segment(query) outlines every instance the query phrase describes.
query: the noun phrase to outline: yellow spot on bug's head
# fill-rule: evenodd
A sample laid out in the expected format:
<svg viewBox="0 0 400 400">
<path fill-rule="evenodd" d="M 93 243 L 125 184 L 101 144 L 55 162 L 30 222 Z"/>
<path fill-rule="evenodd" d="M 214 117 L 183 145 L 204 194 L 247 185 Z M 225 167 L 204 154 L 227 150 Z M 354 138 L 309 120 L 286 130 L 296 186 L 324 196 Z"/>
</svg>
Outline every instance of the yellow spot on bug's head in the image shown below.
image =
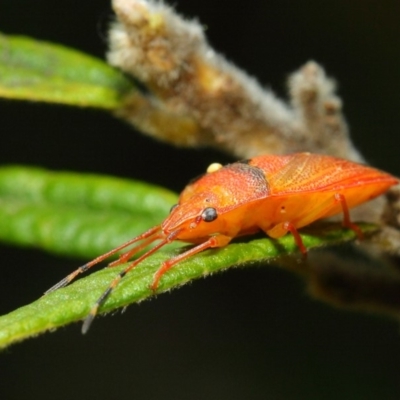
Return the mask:
<svg viewBox="0 0 400 400">
<path fill-rule="evenodd" d="M 218 163 L 213 163 L 209 165 L 207 169 L 207 173 L 211 173 L 216 171 L 222 168 L 223 167 L 222 164 Z"/>
</svg>

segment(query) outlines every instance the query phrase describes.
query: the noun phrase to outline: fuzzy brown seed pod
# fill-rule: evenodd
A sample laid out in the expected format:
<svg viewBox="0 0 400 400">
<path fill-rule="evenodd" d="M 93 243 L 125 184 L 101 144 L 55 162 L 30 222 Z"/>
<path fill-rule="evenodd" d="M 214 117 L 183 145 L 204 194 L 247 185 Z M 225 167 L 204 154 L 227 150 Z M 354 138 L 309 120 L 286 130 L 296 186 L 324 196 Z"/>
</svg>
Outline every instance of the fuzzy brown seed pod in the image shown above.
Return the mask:
<svg viewBox="0 0 400 400">
<path fill-rule="evenodd" d="M 185 20 L 176 14 L 173 9 L 160 2 L 132 0 L 114 0 L 113 5 L 118 20 L 111 29 L 108 58 L 110 63 L 142 81 L 152 93 L 145 98 L 135 95 L 127 101 L 125 106 L 118 114 L 151 135 L 178 145 L 191 146 L 210 145 L 226 151 L 238 157 L 247 157 L 267 153 L 280 154 L 299 151 L 323 152 L 357 161 L 363 160 L 349 140 L 347 129 L 341 110 L 341 102 L 335 94 L 335 84 L 317 63 L 309 62 L 289 78 L 289 91 L 291 99 L 289 104 L 277 98 L 272 92 L 262 88 L 256 80 L 237 68 L 209 46 L 199 22 Z"/>
<path fill-rule="evenodd" d="M 316 62 L 310 61 L 288 78 L 289 103 L 278 98 L 270 91 L 262 88 L 255 79 L 237 68 L 209 46 L 202 27 L 197 21 L 190 21 L 181 17 L 170 7 L 159 1 L 129 0 L 112 0 L 117 19 L 110 30 L 108 59 L 110 63 L 139 80 L 149 89 L 149 94 L 135 93 L 128 97 L 124 106 L 115 113 L 146 133 L 179 146 L 211 146 L 229 153 L 238 158 L 247 158 L 262 154 L 283 154 L 301 151 L 328 154 L 359 162 L 365 161 L 351 141 L 342 111 L 342 103 L 335 91 L 335 83 Z M 360 207 L 352 214 L 354 219 L 380 223 L 387 203 L 382 197 Z M 390 243 L 389 248 L 398 252 L 397 239 L 391 230 L 384 231 L 380 241 Z M 392 225 L 396 223 L 397 217 L 393 216 Z"/>
</svg>

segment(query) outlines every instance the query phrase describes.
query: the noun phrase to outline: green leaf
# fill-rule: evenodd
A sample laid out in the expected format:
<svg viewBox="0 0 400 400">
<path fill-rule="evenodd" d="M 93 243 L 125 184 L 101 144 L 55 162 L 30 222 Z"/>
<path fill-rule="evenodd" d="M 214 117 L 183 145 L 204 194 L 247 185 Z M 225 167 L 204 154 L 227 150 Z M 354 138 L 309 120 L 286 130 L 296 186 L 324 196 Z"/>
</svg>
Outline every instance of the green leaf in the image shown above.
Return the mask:
<svg viewBox="0 0 400 400">
<path fill-rule="evenodd" d="M 135 89 L 129 81 L 119 72 L 100 60 L 72 49 L 57 45 L 20 36 L 8 36 L 0 34 L 0 97 L 19 100 L 40 101 L 79 106 L 113 109 L 121 106 L 125 95 Z"/>
<path fill-rule="evenodd" d="M 26 306 L 0 318 L 0 349 L 31 336 L 80 320 L 87 315 L 90 309 L 112 280 L 125 266 L 114 268 L 106 268 L 81 279 L 67 287 L 51 293 Z M 233 243 L 224 248 L 205 251 L 177 265 L 162 277 L 157 293 L 163 292 L 197 278 L 235 266 L 244 266 L 269 262 L 284 255 L 299 253 L 291 234 L 277 240 L 273 240 L 266 238 L 252 240 L 246 243 Z M 116 309 L 152 296 L 153 292 L 149 288 L 155 272 L 163 261 L 177 254 L 180 249 L 161 251 L 148 258 L 126 276 L 112 293 L 101 309 L 100 313 L 109 312 Z M 301 233 L 302 240 L 307 248 L 330 245 L 355 239 L 354 231 L 339 229 L 337 224 L 331 224 L 322 229 L 318 228 L 308 233 Z M 360 228 L 366 233 L 375 230 L 376 226 L 360 224 Z"/>
<path fill-rule="evenodd" d="M 138 182 L 96 175 L 65 172 L 50 172 L 43 169 L 11 166 L 0 168 L 0 240 L 13 244 L 38 247 L 53 252 L 90 258 L 103 253 L 159 223 L 168 215 L 170 207 L 177 201 L 177 196 L 168 190 L 159 187 Z"/>
<path fill-rule="evenodd" d="M 11 166 L 0 168 L 0 240 L 18 245 L 39 247 L 54 252 L 91 258 L 103 253 L 161 222 L 177 199 L 176 195 L 162 188 L 138 182 L 96 175 L 61 172 L 51 172 L 38 168 Z M 86 316 L 95 301 L 124 266 L 116 268 L 106 268 L 77 281 L 69 286 L 49 294 L 28 305 L 0 318 L 0 349 L 28 337 L 80 320 Z M 299 253 L 291 234 L 278 240 L 272 240 L 265 237 L 247 242 L 233 243 L 225 248 L 205 251 L 177 265 L 162 277 L 157 292 L 163 292 L 205 275 L 236 266 L 243 266 L 269 262 L 284 255 Z M 161 251 L 148 258 L 124 278 L 101 309 L 101 314 L 154 295 L 149 288 L 154 273 L 163 261 L 178 253 L 181 249 L 171 248 L 166 251 Z M 354 239 L 354 231 L 339 229 L 337 224 L 329 224 L 323 228 L 316 227 L 300 234 L 307 248 L 330 245 Z M 368 232 L 375 229 L 374 225 L 359 224 L 363 231 Z"/>
</svg>

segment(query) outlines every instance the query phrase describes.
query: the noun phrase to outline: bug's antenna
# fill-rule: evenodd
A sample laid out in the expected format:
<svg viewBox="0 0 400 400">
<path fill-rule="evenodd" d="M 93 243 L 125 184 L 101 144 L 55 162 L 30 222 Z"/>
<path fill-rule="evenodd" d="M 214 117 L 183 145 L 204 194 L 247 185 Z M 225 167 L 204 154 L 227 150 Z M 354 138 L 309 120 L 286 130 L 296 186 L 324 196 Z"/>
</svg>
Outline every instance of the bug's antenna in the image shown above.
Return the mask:
<svg viewBox="0 0 400 400">
<path fill-rule="evenodd" d="M 98 312 L 99 309 L 124 276 L 142 261 L 162 247 L 171 241 L 170 237 L 165 238 L 159 243 L 134 261 L 129 264 L 126 268 L 117 275 L 107 288 L 98 299 L 94 305 L 85 319 L 82 326 L 82 334 L 86 334 Z"/>
<path fill-rule="evenodd" d="M 112 266 L 119 265 L 116 263 L 121 263 L 128 260 L 126 259 L 125 254 L 129 255 L 128 259 L 129 258 L 142 249 L 150 243 L 159 238 L 159 235 L 153 236 L 159 232 L 161 228 L 159 224 L 140 235 L 128 241 L 104 254 L 81 266 L 77 269 L 68 275 L 49 289 L 44 293 L 46 295 L 58 289 L 66 286 L 77 276 L 82 273 L 86 271 L 95 265 L 106 259 L 112 255 L 136 242 L 144 239 L 148 239 L 142 244 L 129 251 L 120 257 L 120 259 L 113 263 L 112 262 Z"/>
</svg>

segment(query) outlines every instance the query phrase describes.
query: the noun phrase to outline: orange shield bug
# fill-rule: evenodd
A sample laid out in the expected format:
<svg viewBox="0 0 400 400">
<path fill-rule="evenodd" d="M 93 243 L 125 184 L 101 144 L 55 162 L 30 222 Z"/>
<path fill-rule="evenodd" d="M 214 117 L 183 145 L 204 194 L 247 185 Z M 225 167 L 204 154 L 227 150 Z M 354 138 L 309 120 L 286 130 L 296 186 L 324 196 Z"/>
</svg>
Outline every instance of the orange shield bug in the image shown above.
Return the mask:
<svg viewBox="0 0 400 400">
<path fill-rule="evenodd" d="M 265 155 L 227 165 L 213 164 L 209 167 L 206 174 L 188 184 L 181 194 L 179 200 L 163 223 L 154 227 L 110 251 L 83 265 L 51 288 L 46 293 L 51 292 L 68 284 L 78 275 L 107 258 L 135 243 L 141 242 L 120 256 L 116 261 L 109 263 L 110 267 L 127 262 L 138 252 L 154 242 L 160 242 L 135 260 L 130 262 L 126 268 L 118 274 L 96 302 L 83 324 L 82 332 L 86 333 L 99 308 L 124 276 L 143 260 L 168 243 L 178 240 L 195 244 L 192 248 L 163 263 L 155 274 L 151 288 L 155 291 L 163 274 L 176 264 L 206 249 L 226 246 L 235 237 L 254 233 L 261 230 L 273 238 L 278 238 L 289 232 L 293 235 L 300 250 L 304 255 L 307 251 L 297 230 L 319 219 L 343 213 L 343 226 L 353 229 L 360 237 L 362 233 L 357 226 L 350 221 L 349 209 L 368 201 L 384 193 L 390 187 L 400 182 L 398 179 L 377 169 L 334 157 L 307 153 L 298 153 L 284 156 Z"/>
</svg>

